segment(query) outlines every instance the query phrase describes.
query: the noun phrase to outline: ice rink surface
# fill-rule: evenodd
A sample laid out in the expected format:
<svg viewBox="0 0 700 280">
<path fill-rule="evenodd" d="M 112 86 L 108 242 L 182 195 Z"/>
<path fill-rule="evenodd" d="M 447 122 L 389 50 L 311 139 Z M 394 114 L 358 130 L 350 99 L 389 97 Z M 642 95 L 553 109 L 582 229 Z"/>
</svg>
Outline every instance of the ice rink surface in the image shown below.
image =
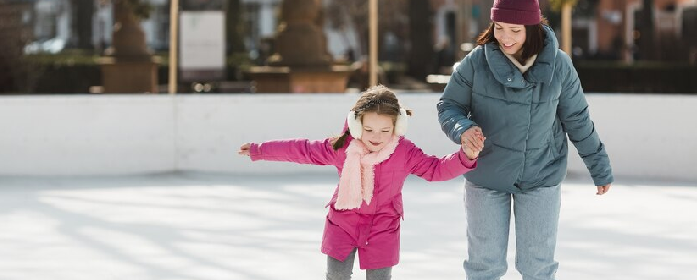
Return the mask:
<svg viewBox="0 0 700 280">
<path fill-rule="evenodd" d="M 320 252 L 320 242 L 326 211 L 325 206 L 337 184 L 337 176 L 331 172 L 324 174 L 262 176 L 198 173 L 179 173 L 133 176 L 47 177 L 0 177 L 0 280 L 236 280 L 325 279 L 326 256 Z M 608 195 L 597 196 L 589 178 L 570 176 L 562 185 L 562 201 L 557 256 L 560 266 L 556 278 L 570 280 L 610 279 L 614 280 L 697 279 L 697 187 L 695 182 L 657 182 L 618 178 Z M 413 176 L 408 178 L 404 187 L 405 220 L 402 224 L 401 263 L 393 269 L 393 279 L 465 279 L 462 263 L 466 256 L 465 217 L 463 201 L 463 179 L 430 183 Z M 521 279 L 514 266 L 514 239 L 512 230 L 508 256 L 509 268 L 504 280 Z M 364 272 L 356 265 L 353 279 L 364 279 Z"/>
</svg>

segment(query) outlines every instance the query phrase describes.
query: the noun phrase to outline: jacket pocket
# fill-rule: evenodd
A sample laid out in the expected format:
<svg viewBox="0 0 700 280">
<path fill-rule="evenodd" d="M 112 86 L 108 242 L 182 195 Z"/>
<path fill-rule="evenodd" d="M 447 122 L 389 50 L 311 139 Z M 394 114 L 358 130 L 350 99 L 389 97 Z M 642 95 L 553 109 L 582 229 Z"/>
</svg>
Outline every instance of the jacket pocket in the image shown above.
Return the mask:
<svg viewBox="0 0 700 280">
<path fill-rule="evenodd" d="M 566 137 L 562 132 L 561 123 L 558 121 L 556 121 L 552 128 L 551 132 L 550 141 L 550 149 L 553 159 L 560 158 L 563 154 L 567 154 L 565 149 L 568 149 Z"/>
<path fill-rule="evenodd" d="M 395 211 L 403 220 L 404 218 L 404 212 L 403 207 L 402 196 L 398 195 L 400 196 L 395 197 L 392 203 Z"/>
<path fill-rule="evenodd" d="M 549 156 L 549 160 L 553 160 L 554 159 L 556 154 L 555 149 L 555 141 L 554 132 L 552 131 L 550 131 L 550 135 L 548 140 L 547 147 L 548 152 Z"/>
</svg>

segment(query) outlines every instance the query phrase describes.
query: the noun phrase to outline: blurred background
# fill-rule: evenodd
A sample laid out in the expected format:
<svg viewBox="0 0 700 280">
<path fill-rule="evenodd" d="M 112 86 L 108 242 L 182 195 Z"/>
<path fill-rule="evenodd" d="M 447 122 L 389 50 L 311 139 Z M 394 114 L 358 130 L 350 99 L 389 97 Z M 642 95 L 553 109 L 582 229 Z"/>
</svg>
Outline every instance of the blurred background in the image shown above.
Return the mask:
<svg viewBox="0 0 700 280">
<path fill-rule="evenodd" d="M 236 154 L 241 143 L 298 137 L 320 139 L 339 134 L 348 111 L 363 89 L 380 82 L 396 91 L 403 106 L 414 110 L 406 136 L 428 154 L 446 155 L 459 149 L 439 129 L 436 105 L 454 64 L 474 48 L 475 37 L 489 25 L 491 0 L 0 0 L 0 225 L 0 279 L 137 279 L 141 280 L 188 279 L 311 279 L 323 277 L 325 258 L 318 251 L 326 205 L 337 183 L 337 169 L 277 162 L 254 162 Z M 697 279 L 697 0 L 540 0 L 541 9 L 555 30 L 562 49 L 572 57 L 584 88 L 591 116 L 611 159 L 615 181 L 612 192 L 598 197 L 589 174 L 572 144 L 569 148 L 567 179 L 564 183 L 558 253 L 561 279 L 641 279 Z M 398 279 L 464 279 L 462 264 L 465 254 L 463 179 L 431 184 L 410 176 L 404 189 L 407 218 L 402 224 L 402 262 L 395 271 Z M 521 279 L 513 266 L 515 248 L 511 243 L 509 255 L 510 269 L 504 279 Z M 364 277 L 357 264 L 354 276 Z"/>
<path fill-rule="evenodd" d="M 180 0 L 178 7 L 178 34 L 172 34 L 171 0 L 0 0 L 0 93 L 17 94 L 129 93 L 136 92 L 166 93 L 172 79 L 178 93 L 357 92 L 369 86 L 370 52 L 370 0 L 322 0 L 300 1 L 265 0 Z M 697 93 L 697 0 L 541 0 L 541 10 L 557 33 L 562 46 L 573 59 L 586 92 L 645 93 Z M 393 0 L 377 2 L 377 81 L 398 90 L 422 92 L 441 92 L 452 65 L 471 50 L 476 36 L 488 26 L 492 0 Z M 278 79 L 280 70 L 274 67 L 314 68 L 318 77 L 319 65 L 343 73 L 336 83 L 344 85 L 326 89 L 315 89 L 311 86 L 267 86 L 266 79 Z M 173 37 L 177 35 L 177 75 L 169 73 Z M 146 86 L 128 88 L 111 86 L 125 80 Z M 303 32 L 313 27 L 291 24 L 300 21 L 313 23 L 314 32 Z M 144 64 L 124 70 L 124 61 Z M 290 48 L 314 53 L 315 59 L 304 53 L 295 53 Z M 124 77 L 130 73 L 147 73 L 140 77 Z M 288 2 L 289 12 L 283 13 L 284 2 Z"/>
</svg>

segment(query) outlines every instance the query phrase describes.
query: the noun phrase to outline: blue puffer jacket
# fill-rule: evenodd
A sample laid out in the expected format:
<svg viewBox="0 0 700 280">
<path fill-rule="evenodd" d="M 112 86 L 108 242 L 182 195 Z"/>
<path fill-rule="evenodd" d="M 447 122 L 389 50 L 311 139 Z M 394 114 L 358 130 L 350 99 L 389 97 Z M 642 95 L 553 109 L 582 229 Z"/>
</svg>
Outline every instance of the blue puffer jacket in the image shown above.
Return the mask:
<svg viewBox="0 0 700 280">
<path fill-rule="evenodd" d="M 460 135 L 471 126 L 481 126 L 486 139 L 483 150 L 478 160 L 479 167 L 463 176 L 474 184 L 496 190 L 515 193 L 542 186 L 560 185 L 566 175 L 567 153 L 567 134 L 590 172 L 595 185 L 600 186 L 611 183 L 613 179 L 609 158 L 589 116 L 587 103 L 576 71 L 568 55 L 559 49 L 554 33 L 549 27 L 545 26 L 546 33 L 545 46 L 534 63 L 524 75 L 516 68 L 495 44 L 480 45 L 464 58 L 453 73 L 438 104 L 439 120 L 442 129 L 453 142 L 460 143 Z"/>
</svg>

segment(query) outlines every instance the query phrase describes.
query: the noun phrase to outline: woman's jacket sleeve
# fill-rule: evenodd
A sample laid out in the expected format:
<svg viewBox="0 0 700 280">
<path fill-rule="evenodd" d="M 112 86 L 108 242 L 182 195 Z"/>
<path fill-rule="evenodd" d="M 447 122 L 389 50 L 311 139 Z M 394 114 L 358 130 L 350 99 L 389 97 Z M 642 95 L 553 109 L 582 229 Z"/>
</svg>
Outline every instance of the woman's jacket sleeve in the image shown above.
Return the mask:
<svg viewBox="0 0 700 280">
<path fill-rule="evenodd" d="M 604 145 L 601 141 L 594 127 L 594 122 L 590 119 L 587 102 L 584 95 L 578 75 L 569 57 L 565 55 L 561 55 L 565 60 L 561 63 L 563 79 L 562 90 L 557 110 L 557 114 L 562 123 L 563 128 L 570 140 L 576 148 L 580 157 L 582 158 L 596 186 L 602 186 L 612 183 L 613 179 L 612 171 L 610 161 Z"/>
<path fill-rule="evenodd" d="M 473 121 L 469 119 L 474 71 L 470 54 L 465 57 L 456 67 L 451 76 L 437 105 L 438 115 L 440 125 L 444 133 L 455 143 L 460 144 L 460 138 L 463 132 L 472 126 L 476 125 Z"/>
</svg>

